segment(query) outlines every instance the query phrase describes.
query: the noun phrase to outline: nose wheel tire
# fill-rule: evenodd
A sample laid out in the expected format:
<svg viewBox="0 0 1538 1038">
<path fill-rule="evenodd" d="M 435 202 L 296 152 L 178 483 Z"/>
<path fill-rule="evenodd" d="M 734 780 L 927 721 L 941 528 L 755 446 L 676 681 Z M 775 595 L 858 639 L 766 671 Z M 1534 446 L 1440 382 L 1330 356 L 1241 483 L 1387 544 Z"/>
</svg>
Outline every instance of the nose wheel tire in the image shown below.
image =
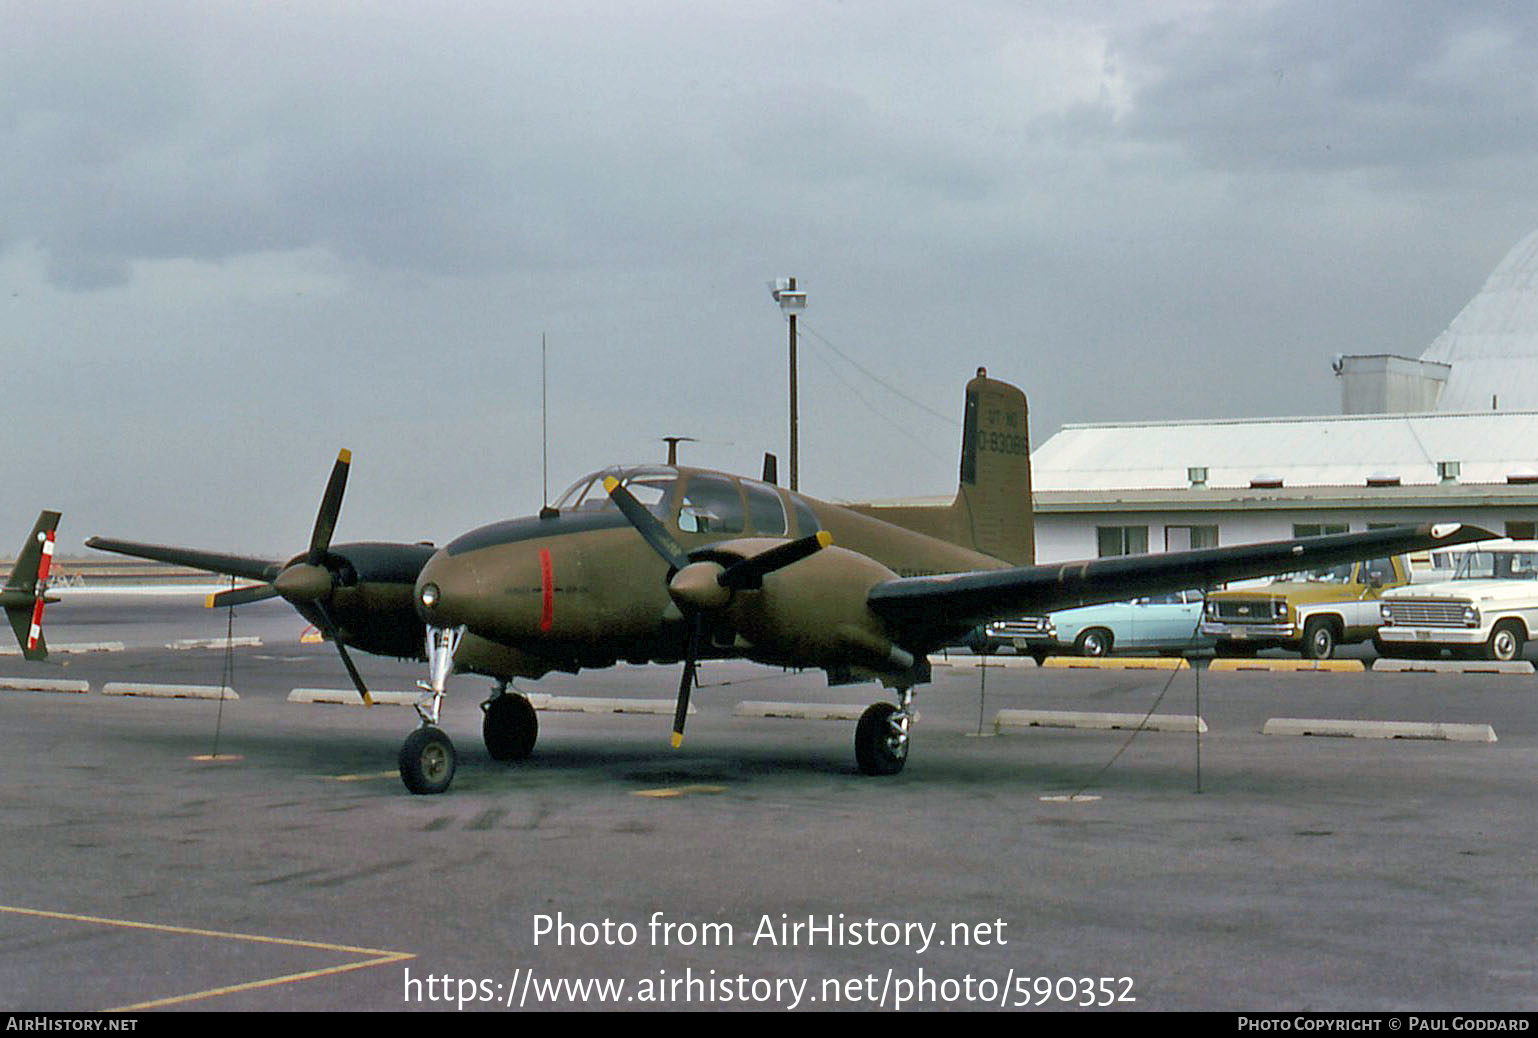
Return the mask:
<svg viewBox="0 0 1538 1038">
<path fill-rule="evenodd" d="M 425 725 L 412 732 L 403 743 L 399 756 L 399 769 L 402 780 L 408 790 L 414 794 L 431 795 L 445 792 L 451 783 L 456 769 L 457 754 L 451 740 L 441 729 L 431 725 Z"/>
<path fill-rule="evenodd" d="M 895 775 L 903 769 L 908 753 L 909 737 L 893 718 L 899 710 L 891 703 L 877 703 L 866 709 L 858 721 L 855 737 L 855 750 L 860 773 L 868 775 Z"/>
<path fill-rule="evenodd" d="M 483 736 L 486 747 L 492 759 L 505 762 L 523 760 L 529 756 L 536 742 L 538 734 L 537 714 L 527 698 L 522 695 L 504 692 L 484 704 Z"/>
</svg>

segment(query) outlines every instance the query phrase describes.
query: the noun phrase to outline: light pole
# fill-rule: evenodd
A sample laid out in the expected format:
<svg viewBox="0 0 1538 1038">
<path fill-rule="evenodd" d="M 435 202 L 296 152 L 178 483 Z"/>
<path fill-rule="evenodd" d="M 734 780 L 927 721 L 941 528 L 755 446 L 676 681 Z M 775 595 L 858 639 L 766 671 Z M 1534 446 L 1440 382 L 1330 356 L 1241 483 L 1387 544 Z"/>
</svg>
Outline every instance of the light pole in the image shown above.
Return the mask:
<svg viewBox="0 0 1538 1038">
<path fill-rule="evenodd" d="M 772 296 L 788 318 L 789 334 L 789 458 L 790 490 L 798 491 L 798 398 L 797 375 L 797 315 L 806 305 L 806 292 L 797 290 L 796 278 L 792 276 L 775 282 L 771 287 Z"/>
</svg>

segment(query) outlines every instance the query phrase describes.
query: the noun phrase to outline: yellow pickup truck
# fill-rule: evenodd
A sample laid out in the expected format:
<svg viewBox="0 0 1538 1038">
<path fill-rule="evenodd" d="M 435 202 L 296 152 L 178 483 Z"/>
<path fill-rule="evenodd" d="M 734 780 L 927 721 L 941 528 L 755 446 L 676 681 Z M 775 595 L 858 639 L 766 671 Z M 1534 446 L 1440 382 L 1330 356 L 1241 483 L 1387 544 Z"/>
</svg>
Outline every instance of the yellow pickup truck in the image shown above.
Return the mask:
<svg viewBox="0 0 1538 1038">
<path fill-rule="evenodd" d="M 1411 567 L 1407 557 L 1397 556 L 1283 575 L 1264 586 L 1213 592 L 1207 596 L 1201 633 L 1213 637 L 1215 653 L 1221 656 L 1250 656 L 1260 649 L 1278 647 L 1301 652 L 1305 658 L 1329 659 L 1339 644 L 1362 642 L 1373 637 L 1381 622 L 1379 597 L 1384 589 L 1410 584 Z"/>
</svg>

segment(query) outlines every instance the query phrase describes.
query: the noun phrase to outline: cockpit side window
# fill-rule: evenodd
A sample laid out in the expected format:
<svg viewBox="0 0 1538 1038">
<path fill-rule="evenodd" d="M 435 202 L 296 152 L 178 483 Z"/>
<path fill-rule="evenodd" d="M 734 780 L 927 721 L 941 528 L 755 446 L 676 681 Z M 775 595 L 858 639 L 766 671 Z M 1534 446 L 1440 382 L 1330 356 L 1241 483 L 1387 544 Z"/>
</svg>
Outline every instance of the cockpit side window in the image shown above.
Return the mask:
<svg viewBox="0 0 1538 1038">
<path fill-rule="evenodd" d="M 785 509 L 778 494 L 767 485 L 749 480 L 743 480 L 742 485 L 747 499 L 750 519 L 754 530 L 757 534 L 765 536 L 784 536 L 787 532 L 787 519 Z"/>
<path fill-rule="evenodd" d="M 747 526 L 742 496 L 735 482 L 718 476 L 694 475 L 687 483 L 678 519 L 679 529 L 687 533 L 711 533 L 734 534 L 743 532 Z"/>
<path fill-rule="evenodd" d="M 821 525 L 816 515 L 805 501 L 795 494 L 791 494 L 790 499 L 795 513 L 797 526 L 797 536 L 806 537 L 816 533 L 822 529 Z"/>
</svg>

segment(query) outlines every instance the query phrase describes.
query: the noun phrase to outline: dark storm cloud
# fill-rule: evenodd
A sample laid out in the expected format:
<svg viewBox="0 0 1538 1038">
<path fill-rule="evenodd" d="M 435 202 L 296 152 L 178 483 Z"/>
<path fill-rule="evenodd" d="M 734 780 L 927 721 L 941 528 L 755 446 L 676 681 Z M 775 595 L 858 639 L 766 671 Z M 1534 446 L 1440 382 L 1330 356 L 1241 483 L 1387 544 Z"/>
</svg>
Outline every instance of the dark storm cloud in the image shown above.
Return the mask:
<svg viewBox="0 0 1538 1038">
<path fill-rule="evenodd" d="M 1513 155 L 1531 159 L 1538 147 L 1538 92 L 1531 71 L 1538 59 L 1538 8 L 1518 3 L 1408 4 L 1391 0 L 1350 4 L 1300 0 L 1249 10 L 1222 5 L 1205 15 L 1140 28 L 1115 35 L 1113 52 L 1143 83 L 1122 130 L 1132 138 L 1176 144 L 1206 163 L 1222 169 L 1336 172 L 1361 169 L 1389 170 L 1408 180 L 1437 177 L 1442 166 Z"/>
</svg>

